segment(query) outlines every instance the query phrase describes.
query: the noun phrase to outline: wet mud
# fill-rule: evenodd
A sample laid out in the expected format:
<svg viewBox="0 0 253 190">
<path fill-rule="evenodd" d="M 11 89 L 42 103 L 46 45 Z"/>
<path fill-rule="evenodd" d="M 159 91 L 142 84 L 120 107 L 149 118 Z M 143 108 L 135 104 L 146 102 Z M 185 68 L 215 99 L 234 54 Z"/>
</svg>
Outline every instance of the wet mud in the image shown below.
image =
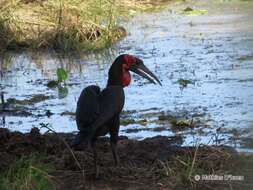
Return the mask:
<svg viewBox="0 0 253 190">
<path fill-rule="evenodd" d="M 124 136 L 121 136 L 118 144 L 118 148 L 120 163 L 118 166 L 114 166 L 113 158 L 110 149 L 109 139 L 105 137 L 98 140 L 97 145 L 100 174 L 98 179 L 95 180 L 93 162 L 93 157 L 91 151 L 82 145 L 73 149 L 69 149 L 64 142 L 70 143 L 73 139 L 74 135 L 70 133 L 48 134 L 40 134 L 39 129 L 33 128 L 29 133 L 11 132 L 5 128 L 0 128 L 0 171 L 3 172 L 19 158 L 24 155 L 38 154 L 43 158 L 43 162 L 54 166 L 54 170 L 49 173 L 56 188 L 62 190 L 66 189 L 70 190 L 87 189 L 186 189 L 192 189 L 196 188 L 201 189 L 228 189 L 231 187 L 249 188 L 245 184 L 252 184 L 245 181 L 241 182 L 234 182 L 230 181 L 197 183 L 194 179 L 194 175 L 199 174 L 212 174 L 212 173 L 224 175 L 225 172 L 232 172 L 231 169 L 242 167 L 238 165 L 239 155 L 233 148 L 222 146 L 181 147 L 182 141 L 181 137 L 171 137 L 159 136 L 145 139 L 141 141 L 131 140 Z M 246 180 L 252 179 L 250 175 L 244 173 Z M 76 162 L 72 154 L 73 152 L 77 160 Z M 195 165 L 191 165 L 194 161 Z M 190 170 L 192 166 L 194 169 Z"/>
</svg>

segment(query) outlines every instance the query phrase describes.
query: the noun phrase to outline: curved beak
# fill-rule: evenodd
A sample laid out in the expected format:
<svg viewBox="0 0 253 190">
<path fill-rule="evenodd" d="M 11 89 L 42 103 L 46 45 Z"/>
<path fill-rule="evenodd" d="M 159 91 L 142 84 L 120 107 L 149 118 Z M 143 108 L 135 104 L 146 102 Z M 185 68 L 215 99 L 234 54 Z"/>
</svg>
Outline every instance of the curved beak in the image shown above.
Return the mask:
<svg viewBox="0 0 253 190">
<path fill-rule="evenodd" d="M 136 60 L 136 64 L 130 65 L 132 66 L 128 69 L 131 71 L 147 79 L 152 83 L 157 84 L 157 83 L 162 86 L 162 85 L 158 78 L 144 65 L 142 60 L 138 59 Z"/>
</svg>

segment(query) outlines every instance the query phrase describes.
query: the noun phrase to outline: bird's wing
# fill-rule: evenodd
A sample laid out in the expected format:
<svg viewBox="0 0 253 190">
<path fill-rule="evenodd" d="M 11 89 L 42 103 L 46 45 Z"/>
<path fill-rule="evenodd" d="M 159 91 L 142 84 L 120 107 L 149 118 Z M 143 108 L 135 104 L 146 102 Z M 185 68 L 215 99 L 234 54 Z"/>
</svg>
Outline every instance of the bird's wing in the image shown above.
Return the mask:
<svg viewBox="0 0 253 190">
<path fill-rule="evenodd" d="M 90 137 L 91 138 L 99 128 L 100 127 L 102 126 L 115 116 L 116 114 L 120 114 L 124 105 L 124 102 L 125 98 L 123 88 L 120 86 L 109 86 L 102 91 L 99 96 L 99 111 L 100 109 L 99 115 L 90 127 L 93 132 L 89 135 Z"/>
<path fill-rule="evenodd" d="M 76 115 L 76 120 L 77 126 L 80 131 L 85 131 L 89 130 L 89 126 L 95 121 L 100 114 L 99 105 L 99 99 L 100 89 L 98 86 L 93 85 L 86 87 L 82 92 L 77 102 Z"/>
</svg>

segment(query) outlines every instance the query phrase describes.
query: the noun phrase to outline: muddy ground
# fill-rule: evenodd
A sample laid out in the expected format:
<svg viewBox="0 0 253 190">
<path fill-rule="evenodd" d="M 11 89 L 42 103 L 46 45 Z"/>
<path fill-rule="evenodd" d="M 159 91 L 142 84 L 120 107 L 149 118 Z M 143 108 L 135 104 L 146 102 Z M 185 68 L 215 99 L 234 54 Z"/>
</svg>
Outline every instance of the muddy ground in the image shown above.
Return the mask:
<svg viewBox="0 0 253 190">
<path fill-rule="evenodd" d="M 0 128 L 0 168 L 1 172 L 6 171 L 17 159 L 23 155 L 38 154 L 43 156 L 43 162 L 51 164 L 54 168 L 49 174 L 57 189 L 65 190 L 94 189 L 232 189 L 249 189 L 252 184 L 252 173 L 251 166 L 241 162 L 241 156 L 231 148 L 222 146 L 199 146 L 199 148 L 193 147 L 180 147 L 181 141 L 180 137 L 169 137 L 158 136 L 151 138 L 147 138 L 141 141 L 130 140 L 125 137 L 121 136 L 118 145 L 118 149 L 120 160 L 120 165 L 116 167 L 114 165 L 108 138 L 102 138 L 98 140 L 97 145 L 99 158 L 100 172 L 99 180 L 94 178 L 93 156 L 89 150 L 84 150 L 82 146 L 76 148 L 76 150 L 72 150 L 81 166 L 81 170 L 64 142 L 70 143 L 74 136 L 73 134 L 48 134 L 40 135 L 38 128 L 33 128 L 30 133 L 25 134 L 18 132 L 10 132 L 8 129 Z M 197 175 L 206 174 L 223 175 L 227 174 L 238 175 L 244 175 L 244 181 L 196 181 L 193 176 Z M 241 169 L 245 167 L 250 172 L 246 173 Z"/>
</svg>

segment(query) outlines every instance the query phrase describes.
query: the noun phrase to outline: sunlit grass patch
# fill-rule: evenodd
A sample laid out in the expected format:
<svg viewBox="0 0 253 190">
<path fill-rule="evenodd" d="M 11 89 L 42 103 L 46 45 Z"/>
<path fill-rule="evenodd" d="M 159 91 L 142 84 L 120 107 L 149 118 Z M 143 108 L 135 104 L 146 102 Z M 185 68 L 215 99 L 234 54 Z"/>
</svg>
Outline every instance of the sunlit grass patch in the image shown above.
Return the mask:
<svg viewBox="0 0 253 190">
<path fill-rule="evenodd" d="M 110 0 L 88 0 L 84 1 L 80 0 L 15 0 L 11 1 L 5 0 L 0 1 L 0 47 L 10 50 L 25 49 L 54 49 L 62 52 L 77 51 L 86 51 L 102 49 L 108 47 L 113 43 L 125 36 L 126 32 L 124 28 L 119 26 L 119 21 L 123 19 L 142 11 L 153 9 L 165 4 L 166 1 L 151 1 L 147 0 L 143 1 L 129 0 Z"/>
<path fill-rule="evenodd" d="M 28 3 L 19 0 L 9 1 L 5 0 L 0 2 L 0 33 L 1 47 L 5 46 L 8 49 L 30 48 L 34 49 L 39 48 L 51 48 L 63 51 L 80 50 L 88 50 L 104 48 L 125 35 L 125 31 L 119 27 L 117 20 L 119 17 L 118 5 L 116 1 L 96 0 L 91 1 L 91 0 L 84 1 L 78 0 L 59 0 L 31 1 Z"/>
</svg>

